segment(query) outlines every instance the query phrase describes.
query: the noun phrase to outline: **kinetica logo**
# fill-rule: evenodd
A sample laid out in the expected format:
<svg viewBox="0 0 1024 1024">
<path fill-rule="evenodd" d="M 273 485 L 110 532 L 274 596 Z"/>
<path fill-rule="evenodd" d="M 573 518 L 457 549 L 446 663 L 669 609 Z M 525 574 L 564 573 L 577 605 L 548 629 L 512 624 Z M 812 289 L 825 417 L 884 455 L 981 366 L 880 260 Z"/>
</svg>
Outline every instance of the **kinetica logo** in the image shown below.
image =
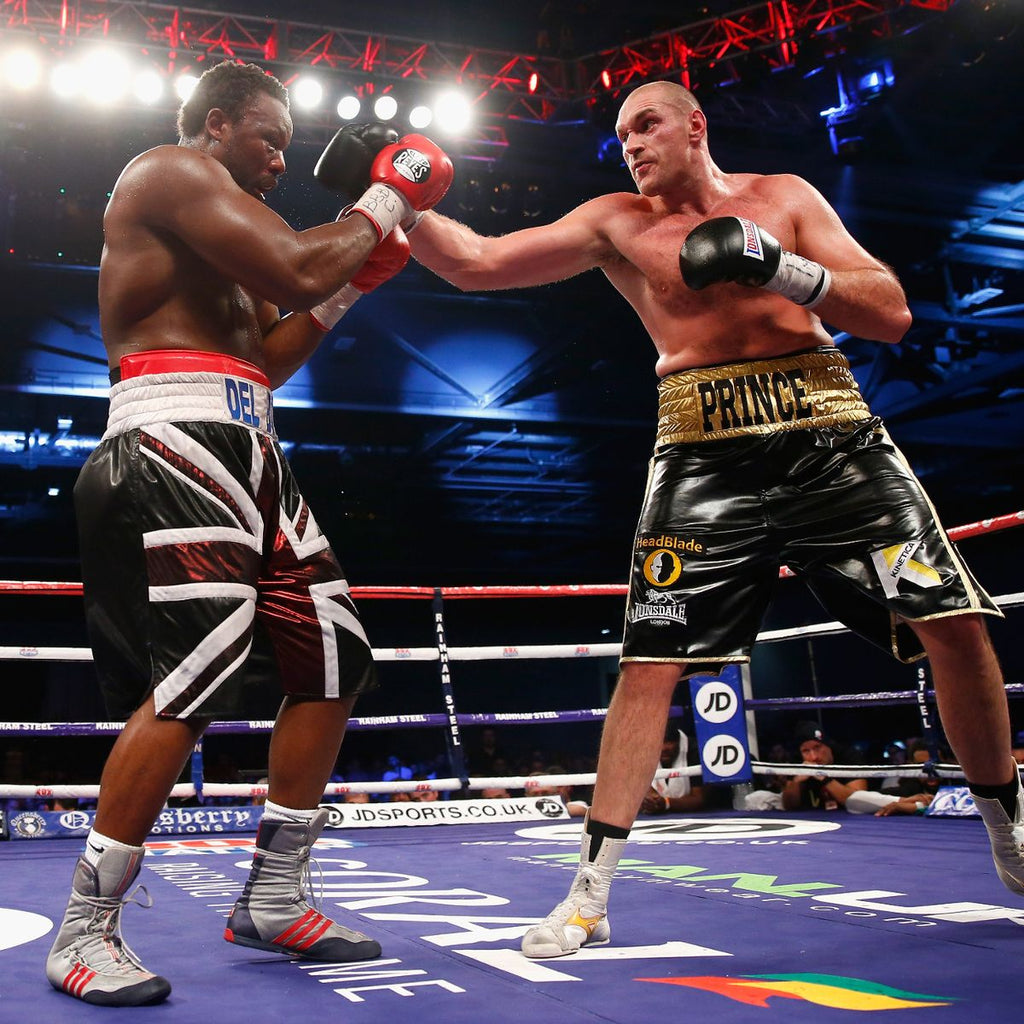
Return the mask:
<svg viewBox="0 0 1024 1024">
<path fill-rule="evenodd" d="M 840 976 L 815 974 L 778 974 L 731 977 L 710 976 L 666 978 L 637 978 L 636 981 L 680 985 L 709 991 L 748 1005 L 768 1008 L 768 1000 L 774 997 L 808 1002 L 832 1008 L 865 1011 L 890 1010 L 945 1006 L 957 1001 L 950 998 L 906 991 L 860 979 Z"/>
</svg>

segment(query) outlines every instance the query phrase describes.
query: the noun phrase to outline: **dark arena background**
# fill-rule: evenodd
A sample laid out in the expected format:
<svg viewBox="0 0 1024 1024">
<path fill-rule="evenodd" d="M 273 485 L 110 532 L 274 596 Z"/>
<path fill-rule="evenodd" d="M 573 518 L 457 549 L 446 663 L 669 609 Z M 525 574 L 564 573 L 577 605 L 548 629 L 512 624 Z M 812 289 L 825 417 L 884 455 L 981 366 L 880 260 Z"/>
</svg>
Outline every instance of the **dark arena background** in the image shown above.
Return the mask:
<svg viewBox="0 0 1024 1024">
<path fill-rule="evenodd" d="M 290 87 L 295 134 L 271 207 L 297 228 L 333 220 L 339 201 L 312 180 L 316 158 L 342 122 L 338 101 L 358 99 L 357 121 L 389 116 L 401 134 L 418 106 L 432 111 L 427 133 L 453 156 L 456 181 L 438 209 L 490 235 L 553 220 L 595 194 L 633 190 L 612 125 L 626 93 L 641 82 L 668 79 L 691 87 L 708 113 L 711 156 L 725 172 L 798 173 L 822 191 L 860 242 L 899 273 L 915 321 L 896 347 L 836 334 L 868 401 L 909 460 L 981 584 L 1004 605 L 1006 619 L 989 623 L 1009 688 L 1016 746 L 1024 747 L 1021 556 L 1024 551 L 1024 14 L 1019 0 L 781 0 L 693 3 L 523 0 L 511 7 L 472 0 L 361 5 L 313 0 L 222 3 L 202 8 L 135 2 L 0 0 L 0 695 L 0 805 L 10 817 L 38 806 L 17 788 L 96 784 L 115 730 L 91 728 L 107 718 L 87 657 L 72 492 L 77 472 L 105 429 L 108 381 L 96 297 L 104 206 L 120 170 L 135 153 L 173 141 L 178 82 L 226 58 L 257 62 Z M 447 714 L 457 706 L 470 773 L 486 727 L 497 727 L 502 775 L 592 771 L 601 718 L 615 680 L 629 550 L 656 425 L 654 350 L 639 320 L 598 271 L 534 290 L 462 294 L 414 262 L 363 301 L 328 334 L 310 362 L 275 395 L 278 433 L 309 503 L 347 571 L 380 661 L 381 688 L 361 701 L 338 766 L 339 780 L 402 778 L 403 765 L 437 779 L 465 773 L 452 763 Z M 886 996 L 908 1006 L 849 1006 L 851 978 L 883 980 L 865 966 L 878 942 L 894 939 L 891 960 L 938 915 L 921 912 L 873 934 L 885 885 L 865 865 L 898 832 L 893 869 L 949 871 L 934 852 L 946 842 L 980 877 L 971 907 L 1010 902 L 994 880 L 978 822 L 861 821 L 855 847 L 836 852 L 829 874 L 805 852 L 800 879 L 839 876 L 858 899 L 827 905 L 803 940 L 799 898 L 771 924 L 782 943 L 851 944 L 851 964 L 832 952 L 813 968 L 771 955 L 752 902 L 729 927 L 766 947 L 739 967 L 704 961 L 658 991 L 638 1017 L 598 987 L 579 1005 L 547 1000 L 543 973 L 517 975 L 493 950 L 459 963 L 464 975 L 516 976 L 522 1013 L 500 1017 L 493 994 L 459 1010 L 400 998 L 398 1020 L 646 1021 L 688 1012 L 694 1020 L 767 1020 L 770 994 L 817 1022 L 844 1019 L 855 1009 L 897 1009 L 949 1021 L 1003 1019 L 1022 993 L 995 918 L 930 947 L 908 944 L 904 971 L 885 974 Z M 782 578 L 749 671 L 751 733 L 765 761 L 794 761 L 797 723 L 815 719 L 861 764 L 893 764 L 923 727 L 918 673 L 838 630 L 781 635 L 830 619 L 797 579 Z M 207 782 L 255 784 L 266 774 L 266 729 L 211 734 L 204 743 Z M 40 966 L 49 937 L 24 946 L 23 986 L 0 991 L 0 1020 L 21 1019 L 45 998 L 44 1020 L 99 1018 L 48 989 Z M 53 865 L 51 889 L 62 899 L 74 860 L 73 842 L 38 844 L 16 861 L 9 842 L 2 869 L 16 888 Z M 448 871 L 439 843 L 391 833 L 379 856 L 389 872 L 423 857 L 423 875 Z M 515 863 L 510 888 L 547 885 L 514 922 L 544 913 L 570 875 Z M 730 897 L 704 882 L 670 890 L 696 900 L 709 929 Z M 726 844 L 703 847 L 707 874 L 753 870 Z M 938 964 L 959 957 L 960 942 L 985 982 L 944 982 Z M 443 587 L 446 645 L 486 652 L 437 667 L 439 589 Z M 761 1003 L 727 996 L 725 974 L 775 985 Z M 852 940 L 820 923 L 836 910 L 875 915 Z M 797 975 L 848 993 L 816 1000 L 791 987 Z M 163 909 L 202 918 L 197 902 L 174 890 Z M 372 1008 L 347 997 L 323 1003 L 365 1021 Z M 426 716 L 433 728 L 401 729 L 386 716 Z M 282 1005 L 244 1020 L 286 1020 L 298 1014 Z M 663 968 L 630 965 L 629 981 L 652 981 Z M 671 911 L 658 908 L 653 931 L 672 938 Z M 328 997 L 307 971 L 289 984 Z M 270 694 L 250 718 L 272 719 L 276 701 Z M 420 939 L 408 930 L 398 943 L 407 961 Z M 680 718 L 689 725 L 688 694 L 679 687 Z M 506 825 L 499 842 L 530 844 Z M 465 837 L 486 850 L 486 826 Z M 541 656 L 569 644 L 582 656 Z"/>
</svg>

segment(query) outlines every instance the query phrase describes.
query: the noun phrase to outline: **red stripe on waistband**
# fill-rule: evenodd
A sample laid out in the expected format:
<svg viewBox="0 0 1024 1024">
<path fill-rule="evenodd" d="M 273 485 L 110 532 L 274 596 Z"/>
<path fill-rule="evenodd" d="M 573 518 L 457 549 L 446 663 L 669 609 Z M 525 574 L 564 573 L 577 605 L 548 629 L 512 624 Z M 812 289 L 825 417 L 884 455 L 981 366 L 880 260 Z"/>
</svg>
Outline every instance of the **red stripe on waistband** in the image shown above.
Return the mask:
<svg viewBox="0 0 1024 1024">
<path fill-rule="evenodd" d="M 121 380 L 147 375 L 173 373 L 193 373 L 204 372 L 245 378 L 269 388 L 269 380 L 259 368 L 249 362 L 221 353 L 191 350 L 173 350 L 149 350 L 122 356 L 120 362 Z"/>
</svg>

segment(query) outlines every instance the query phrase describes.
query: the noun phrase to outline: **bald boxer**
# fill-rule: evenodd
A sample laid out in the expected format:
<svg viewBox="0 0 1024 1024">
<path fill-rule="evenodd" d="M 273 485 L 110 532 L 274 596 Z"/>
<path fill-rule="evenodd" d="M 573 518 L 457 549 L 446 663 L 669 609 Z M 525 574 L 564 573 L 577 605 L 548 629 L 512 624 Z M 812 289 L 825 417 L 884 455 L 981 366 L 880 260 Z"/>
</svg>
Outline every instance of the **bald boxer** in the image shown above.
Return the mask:
<svg viewBox="0 0 1024 1024">
<path fill-rule="evenodd" d="M 634 89 L 620 108 L 616 131 L 637 192 L 608 194 L 585 202 L 554 223 L 490 238 L 435 213 L 424 214 L 410 239 L 414 257 L 462 290 L 504 289 L 546 284 L 597 268 L 635 310 L 653 342 L 660 397 L 658 435 L 635 542 L 619 681 L 604 728 L 594 799 L 583 835 L 580 869 L 565 900 L 523 939 L 523 952 L 530 957 L 562 956 L 610 938 L 606 904 L 613 872 L 656 766 L 671 698 L 679 679 L 747 661 L 781 563 L 802 574 L 832 614 L 900 659 L 929 658 L 945 731 L 969 780 L 989 832 L 998 874 L 1013 891 L 1024 894 L 1024 815 L 1002 678 L 982 617 L 1000 614 L 950 543 L 921 487 L 878 418 L 872 415 L 822 321 L 850 334 L 894 345 L 912 320 L 895 273 L 856 242 L 823 196 L 799 176 L 723 172 L 709 155 L 707 119 L 694 95 L 678 85 L 660 81 Z"/>
<path fill-rule="evenodd" d="M 273 648 L 272 669 L 284 695 L 270 742 L 268 793 L 249 879 L 227 922 L 224 938 L 243 947 L 326 961 L 360 961 L 380 955 L 379 943 L 320 914 L 307 901 L 303 874 L 327 813 L 318 809 L 356 697 L 376 684 L 371 652 L 341 568 L 299 490 L 275 434 L 271 391 L 301 367 L 352 303 L 402 269 L 410 252 L 398 221 L 438 201 L 451 179 L 451 161 L 427 139 L 380 155 L 365 193 L 335 222 L 296 232 L 263 202 L 285 170 L 284 152 L 293 136 L 286 89 L 260 67 L 224 62 L 207 71 L 178 113 L 179 146 L 159 146 L 136 157 L 123 170 L 106 209 L 99 283 L 100 318 L 112 380 L 108 429 L 81 472 L 75 491 L 87 621 L 95 662 L 111 718 L 128 717 L 104 768 L 95 823 L 74 873 L 68 907 L 46 963 L 51 985 L 90 1004 L 127 1007 L 163 1001 L 171 990 L 168 980 L 146 969 L 121 938 L 120 916 L 144 857 L 143 843 L 203 729 L 214 717 L 247 718 L 244 681 L 256 621 Z M 398 160 L 415 160 L 415 180 L 397 169 Z"/>
</svg>

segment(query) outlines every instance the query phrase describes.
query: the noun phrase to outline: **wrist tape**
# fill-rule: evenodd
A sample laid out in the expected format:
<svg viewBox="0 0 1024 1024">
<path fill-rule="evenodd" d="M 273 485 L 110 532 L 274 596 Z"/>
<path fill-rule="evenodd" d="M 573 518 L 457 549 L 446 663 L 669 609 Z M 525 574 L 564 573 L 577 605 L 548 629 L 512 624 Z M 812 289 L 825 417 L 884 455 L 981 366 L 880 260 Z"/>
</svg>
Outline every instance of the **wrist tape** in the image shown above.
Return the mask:
<svg viewBox="0 0 1024 1024">
<path fill-rule="evenodd" d="M 378 182 L 371 185 L 351 208 L 352 212 L 359 212 L 368 218 L 377 230 L 380 241 L 387 236 L 400 222 L 412 218 L 416 212 L 401 193 L 386 184 Z"/>
<path fill-rule="evenodd" d="M 349 282 L 322 303 L 310 309 L 309 313 L 315 324 L 323 330 L 328 331 L 339 321 L 363 293 L 354 285 Z"/>
<path fill-rule="evenodd" d="M 783 249 L 778 269 L 773 277 L 763 286 L 808 309 L 812 309 L 820 303 L 828 293 L 831 283 L 831 273 L 827 268 L 816 262 Z"/>
</svg>

